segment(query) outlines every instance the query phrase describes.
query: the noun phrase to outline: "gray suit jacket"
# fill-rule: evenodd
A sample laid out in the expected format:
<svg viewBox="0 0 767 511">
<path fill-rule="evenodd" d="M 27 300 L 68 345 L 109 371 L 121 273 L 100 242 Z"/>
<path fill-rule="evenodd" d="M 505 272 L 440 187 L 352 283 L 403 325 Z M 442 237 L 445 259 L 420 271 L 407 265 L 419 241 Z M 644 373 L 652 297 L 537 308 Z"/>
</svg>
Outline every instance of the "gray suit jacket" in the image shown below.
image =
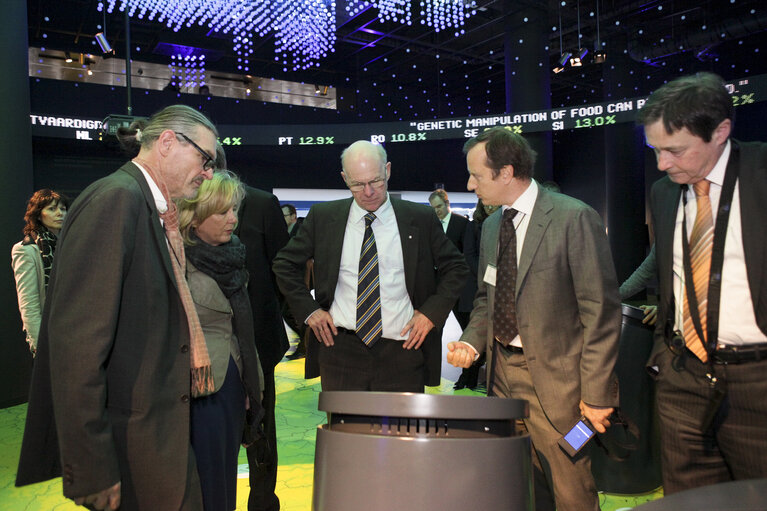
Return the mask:
<svg viewBox="0 0 767 511">
<path fill-rule="evenodd" d="M 603 224 L 595 211 L 578 200 L 539 188 L 539 193 L 530 219 L 518 265 L 516 301 L 519 330 L 531 376 L 542 406 L 551 423 L 561 432 L 566 432 L 580 415 L 578 406 L 581 399 L 588 404 L 598 406 L 618 406 L 617 380 L 613 371 L 617 356 L 621 322 L 621 315 L 616 276 Z M 461 338 L 480 352 L 486 350 L 488 372 L 492 366 L 494 287 L 483 280 L 488 264 L 496 265 L 498 239 L 502 213 L 500 209 L 483 222 L 478 275 L 478 291 L 469 325 Z"/>
</svg>

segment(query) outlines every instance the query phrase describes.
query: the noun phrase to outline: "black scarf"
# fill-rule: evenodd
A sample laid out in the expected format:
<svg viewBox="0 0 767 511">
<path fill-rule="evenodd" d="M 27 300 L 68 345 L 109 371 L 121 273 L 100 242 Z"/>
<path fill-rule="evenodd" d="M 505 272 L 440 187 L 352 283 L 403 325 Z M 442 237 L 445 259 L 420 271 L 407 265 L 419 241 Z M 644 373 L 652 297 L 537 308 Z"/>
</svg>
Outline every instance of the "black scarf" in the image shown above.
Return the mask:
<svg viewBox="0 0 767 511">
<path fill-rule="evenodd" d="M 47 288 L 53 261 L 57 240 L 57 236 L 48 230 L 45 226 L 41 225 L 39 230 L 25 236 L 21 245 L 37 244 L 41 256 L 44 274 L 44 285 L 46 290 Z"/>
<path fill-rule="evenodd" d="M 251 307 L 246 288 L 248 273 L 245 267 L 245 246 L 235 234 L 229 242 L 218 246 L 210 245 L 200 240 L 193 231 L 191 237 L 195 244 L 185 246 L 186 258 L 199 270 L 213 279 L 228 299 L 233 310 L 233 330 L 237 338 L 241 356 L 243 372 L 242 379 L 249 399 L 250 407 L 246 416 L 246 431 L 243 439 L 248 443 L 260 435 L 259 426 L 264 414 L 261 402 L 261 388 L 258 375 L 259 360 L 255 345 L 255 335 Z"/>
</svg>

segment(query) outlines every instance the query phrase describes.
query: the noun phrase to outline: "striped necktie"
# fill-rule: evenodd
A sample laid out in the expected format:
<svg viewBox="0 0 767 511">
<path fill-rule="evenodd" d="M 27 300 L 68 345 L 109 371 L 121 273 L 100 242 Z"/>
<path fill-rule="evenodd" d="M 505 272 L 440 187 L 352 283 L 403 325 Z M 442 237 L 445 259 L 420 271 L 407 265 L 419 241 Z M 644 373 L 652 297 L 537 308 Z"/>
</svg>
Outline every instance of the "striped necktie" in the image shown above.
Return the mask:
<svg viewBox="0 0 767 511">
<path fill-rule="evenodd" d="M 356 331 L 359 338 L 369 347 L 382 337 L 381 305 L 379 283 L 378 256 L 375 239 L 371 224 L 376 218 L 373 213 L 366 213 L 365 218 L 365 230 L 360 257 L 358 277 L 358 288 L 356 322 Z"/>
<path fill-rule="evenodd" d="M 714 229 L 712 211 L 709 195 L 710 182 L 705 179 L 693 185 L 696 198 L 697 212 L 689 240 L 691 267 L 694 288 L 698 303 L 698 309 L 704 340 L 700 339 L 695 329 L 685 292 L 684 309 L 684 337 L 687 348 L 691 351 L 704 363 L 709 359 L 704 342 L 707 335 L 707 296 L 711 263 Z"/>
</svg>

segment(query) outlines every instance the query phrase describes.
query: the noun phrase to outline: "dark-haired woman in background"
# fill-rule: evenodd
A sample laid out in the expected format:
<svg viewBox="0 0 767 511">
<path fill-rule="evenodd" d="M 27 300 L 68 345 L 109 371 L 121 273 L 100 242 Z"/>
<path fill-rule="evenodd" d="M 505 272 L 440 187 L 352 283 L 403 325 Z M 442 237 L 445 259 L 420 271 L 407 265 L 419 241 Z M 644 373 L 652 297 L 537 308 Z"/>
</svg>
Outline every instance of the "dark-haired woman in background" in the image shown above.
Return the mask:
<svg viewBox="0 0 767 511">
<path fill-rule="evenodd" d="M 24 239 L 12 247 L 12 265 L 15 277 L 19 308 L 30 351 L 35 354 L 46 290 L 54 256 L 58 234 L 63 224 L 69 204 L 69 199 L 59 193 L 49 189 L 42 189 L 35 192 L 28 202 L 25 216 Z"/>
<path fill-rule="evenodd" d="M 237 463 L 240 443 L 252 441 L 263 416 L 262 401 L 263 375 L 256 350 L 251 308 L 246 288 L 248 273 L 245 267 L 245 247 L 233 232 L 237 222 L 237 211 L 245 192 L 241 183 L 235 175 L 225 170 L 216 172 L 211 180 L 203 182 L 196 197 L 179 201 L 179 228 L 184 239 L 187 264 L 187 282 L 197 310 L 211 364 L 214 387 L 213 392 L 193 399 L 191 407 L 191 441 L 200 478 L 205 511 L 230 511 L 236 509 Z"/>
<path fill-rule="evenodd" d="M 479 198 L 471 221 L 467 226 L 464 235 L 463 245 L 464 249 L 464 255 L 471 272 L 470 277 L 476 285 L 479 263 L 479 254 L 482 224 L 484 220 L 497 210 L 500 206 L 488 205 L 484 205 Z M 476 389 L 478 383 L 479 371 L 485 360 L 485 355 L 483 352 L 479 358 L 471 367 L 464 369 L 455 384 L 454 389 L 458 390 L 464 388 Z"/>
</svg>

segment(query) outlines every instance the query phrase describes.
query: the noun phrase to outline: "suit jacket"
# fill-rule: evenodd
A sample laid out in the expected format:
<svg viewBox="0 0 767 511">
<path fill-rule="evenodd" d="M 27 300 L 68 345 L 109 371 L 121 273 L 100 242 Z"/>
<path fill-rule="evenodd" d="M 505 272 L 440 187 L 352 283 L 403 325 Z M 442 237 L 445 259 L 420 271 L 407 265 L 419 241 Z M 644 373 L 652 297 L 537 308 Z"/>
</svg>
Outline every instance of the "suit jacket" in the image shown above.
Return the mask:
<svg viewBox="0 0 767 511">
<path fill-rule="evenodd" d="M 19 308 L 27 340 L 31 347 L 36 347 L 39 334 L 42 311 L 45 299 L 44 273 L 42 260 L 38 246 L 34 244 L 23 245 L 21 241 L 12 246 L 12 264 L 16 285 Z"/>
<path fill-rule="evenodd" d="M 445 234 L 462 254 L 464 251 L 463 240 L 466 228 L 470 221 L 466 217 L 452 213 L 450 213 L 450 219 L 448 223 L 448 227 Z"/>
<path fill-rule="evenodd" d="M 739 142 L 732 140 L 732 151 L 727 171 L 734 165 L 733 153 L 740 148 L 738 183 L 743 244 L 749 286 L 751 293 L 757 325 L 767 336 L 767 243 L 764 236 L 764 226 L 767 221 L 767 209 L 764 204 L 767 193 L 767 144 L 758 142 Z M 659 305 L 654 347 L 648 365 L 653 367 L 655 357 L 666 349 L 664 338 L 664 327 L 668 321 L 673 322 L 675 308 L 673 286 L 673 245 L 675 224 L 681 195 L 681 187 L 665 176 L 654 184 L 651 193 L 651 207 L 655 236 L 656 255 L 659 283 Z"/>
<path fill-rule="evenodd" d="M 470 221 L 465 216 L 450 213 L 450 218 L 447 230 L 446 235 L 454 244 L 458 250 L 466 256 L 466 252 L 467 248 L 465 244 L 466 231 L 473 228 Z M 475 280 L 477 279 L 469 277 L 460 294 L 457 302 L 454 308 L 455 311 L 467 313 L 471 311 L 473 307 L 473 301 L 477 290 Z M 470 264 L 467 257 L 467 264 Z M 473 272 L 476 272 L 476 268 L 474 268 Z"/>
<path fill-rule="evenodd" d="M 264 371 L 271 373 L 289 348 L 289 343 L 282 319 L 280 297 L 271 267 L 274 259 L 279 250 L 284 247 L 289 238 L 280 206 L 276 197 L 272 194 L 246 185 L 246 195 L 239 209 L 239 222 L 235 232 L 246 247 L 246 267 L 249 273 L 248 293 L 252 309 L 257 351 Z"/>
<path fill-rule="evenodd" d="M 579 417 L 579 400 L 594 406 L 618 406 L 617 382 L 613 370 L 617 357 L 621 323 L 621 313 L 616 276 L 603 224 L 595 211 L 581 202 L 567 196 L 549 192 L 539 187 L 538 194 L 529 222 L 518 266 L 516 297 L 518 326 L 531 377 L 543 409 L 552 424 L 561 432 L 566 432 Z M 488 382 L 492 365 L 494 295 L 496 288 L 483 280 L 488 264 L 496 265 L 499 233 L 502 213 L 500 209 L 483 222 L 478 275 L 478 292 L 470 322 L 460 340 L 470 343 L 478 352 L 487 351 Z"/>
<path fill-rule="evenodd" d="M 190 449 L 189 428 L 190 375 L 189 332 L 173 274 L 166 240 L 152 194 L 140 170 L 130 162 L 114 173 L 90 185 L 72 205 L 60 237 L 48 291 L 33 379 L 17 480 L 19 486 L 55 477 L 61 470 L 57 463 L 60 449 L 64 496 L 72 498 L 103 490 L 121 480 L 122 486 L 122 509 L 178 509 L 185 494 Z"/>
<path fill-rule="evenodd" d="M 431 386 L 440 384 L 441 350 L 441 329 L 464 284 L 468 271 L 463 257 L 445 236 L 442 227 L 430 207 L 392 198 L 391 199 L 401 239 L 406 287 L 413 306 L 431 320 L 435 326 L 422 345 L 425 359 L 425 384 Z M 318 204 L 312 207 L 299 232 L 275 258 L 274 269 L 280 289 L 286 297 L 294 316 L 303 321 L 318 308 L 328 310 L 333 302 L 340 266 L 341 255 L 348 216 L 352 202 L 350 198 Z M 318 343 L 310 328 L 307 345 L 306 378 L 312 378 L 320 375 L 316 357 Z M 300 276 L 306 261 L 314 257 L 315 298 L 311 296 Z"/>
</svg>

